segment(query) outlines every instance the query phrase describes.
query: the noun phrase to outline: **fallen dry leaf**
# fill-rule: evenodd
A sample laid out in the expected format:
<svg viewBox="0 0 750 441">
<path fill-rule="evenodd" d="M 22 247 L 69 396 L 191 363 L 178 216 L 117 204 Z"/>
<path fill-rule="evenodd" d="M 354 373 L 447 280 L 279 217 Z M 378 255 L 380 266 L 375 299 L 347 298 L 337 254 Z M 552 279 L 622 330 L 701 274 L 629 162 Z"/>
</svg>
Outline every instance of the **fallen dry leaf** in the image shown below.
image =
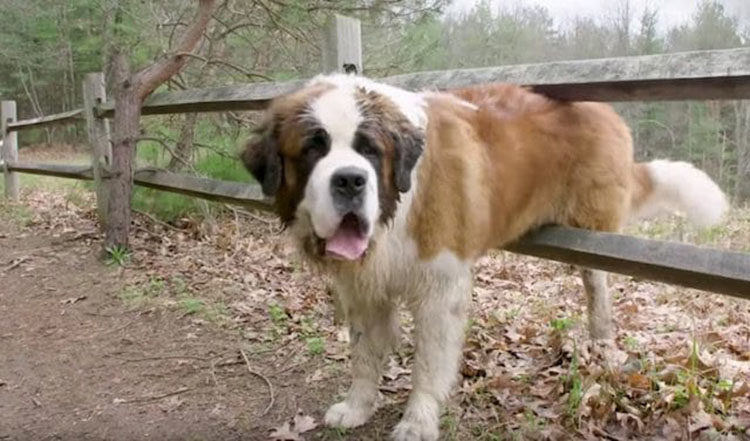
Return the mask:
<svg viewBox="0 0 750 441">
<path fill-rule="evenodd" d="M 630 387 L 638 389 L 646 390 L 650 389 L 651 385 L 651 380 L 645 375 L 638 373 L 633 373 L 628 376 L 628 383 Z"/>
<path fill-rule="evenodd" d="M 290 422 L 288 421 L 277 427 L 271 430 L 269 436 L 271 441 L 302 441 L 303 439 L 300 435 L 315 429 L 318 426 L 313 417 L 306 415 L 301 411 L 298 412 Z"/>
<path fill-rule="evenodd" d="M 318 426 L 313 417 L 304 414 L 299 411 L 294 418 L 294 424 L 295 430 L 299 433 L 304 433 L 313 430 Z"/>
<path fill-rule="evenodd" d="M 168 398 L 161 404 L 159 406 L 162 411 L 166 413 L 170 413 L 175 411 L 179 409 L 185 402 L 178 396 L 173 396 Z"/>
<path fill-rule="evenodd" d="M 695 432 L 703 439 L 714 430 L 746 437 L 750 407 L 750 302 L 617 275 L 610 275 L 618 333 L 615 346 L 601 353 L 588 341 L 584 292 L 577 269 L 569 265 L 498 251 L 480 259 L 474 267 L 476 276 L 472 297 L 472 320 L 464 353 L 464 368 L 453 413 L 462 419 L 458 439 L 472 439 L 468 431 L 477 425 L 501 433 L 516 430 L 521 439 L 649 439 L 685 440 Z M 294 384 L 317 392 L 329 385 L 330 377 L 348 368 L 350 352 L 341 328 L 334 323 L 334 309 L 323 278 L 317 277 L 296 257 L 274 223 L 218 215 L 212 230 L 193 219 L 180 220 L 181 232 L 164 229 L 137 215 L 133 224 L 158 234 L 134 230 L 132 263 L 143 270 L 129 272 L 128 279 L 136 289 L 148 289 L 154 281 L 165 282 L 165 292 L 140 315 L 181 306 L 175 292 L 190 293 L 209 305 L 213 299 L 224 303 L 228 322 L 240 328 L 255 354 L 272 365 L 285 366 L 304 362 L 307 370 Z M 34 235 L 38 229 L 53 233 L 96 230 L 93 204 L 83 210 L 66 203 L 64 195 L 31 191 L 24 202 L 34 214 L 27 234 Z M 386 399 L 401 404 L 408 398 L 413 351 L 412 320 L 402 315 L 403 343 L 386 369 L 382 388 Z M 750 211 L 737 211 L 713 247 L 743 249 L 750 241 L 747 221 Z M 302 440 L 306 428 L 315 425 L 314 419 L 300 414 L 270 431 L 271 440 Z M 322 356 L 309 355 L 305 335 L 318 335 L 326 346 Z M 630 231 L 644 237 L 650 228 L 675 230 L 679 223 L 646 223 L 644 229 Z M 202 332 L 186 330 L 186 340 L 198 340 Z M 580 384 L 582 397 L 570 393 L 574 384 Z M 230 371 L 234 360 L 216 366 Z M 694 340 L 699 351 L 691 361 Z M 0 262 L 0 269 L 19 261 Z M 182 280 L 181 286 L 172 286 L 174 279 Z M 294 353 L 294 363 L 285 357 Z"/>
<path fill-rule="evenodd" d="M 290 422 L 285 422 L 285 423 L 271 430 L 269 437 L 271 441 L 301 441 L 302 439 L 299 433 L 292 430 Z"/>
<path fill-rule="evenodd" d="M 690 423 L 689 421 L 688 429 L 691 433 L 695 434 L 695 433 L 713 426 L 712 417 L 706 411 L 700 410 L 689 417 Z"/>
</svg>

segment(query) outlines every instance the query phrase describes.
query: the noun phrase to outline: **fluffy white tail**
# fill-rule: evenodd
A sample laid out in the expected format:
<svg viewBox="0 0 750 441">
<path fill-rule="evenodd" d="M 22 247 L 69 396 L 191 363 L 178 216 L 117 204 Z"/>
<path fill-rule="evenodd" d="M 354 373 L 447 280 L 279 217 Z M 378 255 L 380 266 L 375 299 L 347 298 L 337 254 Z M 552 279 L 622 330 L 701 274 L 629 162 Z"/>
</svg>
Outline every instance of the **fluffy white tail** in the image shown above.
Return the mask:
<svg viewBox="0 0 750 441">
<path fill-rule="evenodd" d="M 719 223 L 728 208 L 728 202 L 723 192 L 713 180 L 704 172 L 696 168 L 691 163 L 656 160 L 651 162 L 636 164 L 635 169 L 635 177 L 636 187 L 633 199 L 633 217 L 638 218 L 655 216 L 665 212 L 681 212 L 685 214 L 690 222 L 701 227 L 711 226 Z"/>
</svg>

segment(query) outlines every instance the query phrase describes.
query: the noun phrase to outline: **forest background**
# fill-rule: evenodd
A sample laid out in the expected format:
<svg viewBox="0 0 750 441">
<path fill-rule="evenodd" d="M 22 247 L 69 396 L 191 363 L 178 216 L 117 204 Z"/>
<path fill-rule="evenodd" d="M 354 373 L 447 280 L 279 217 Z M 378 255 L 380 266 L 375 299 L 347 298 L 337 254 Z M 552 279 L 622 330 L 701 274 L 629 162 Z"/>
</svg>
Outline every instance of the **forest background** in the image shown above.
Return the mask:
<svg viewBox="0 0 750 441">
<path fill-rule="evenodd" d="M 220 3 L 197 52 L 183 71 L 160 90 L 195 88 L 264 81 L 278 81 L 310 77 L 320 72 L 321 33 L 327 19 L 335 12 L 362 20 L 365 75 L 376 77 L 416 71 L 475 67 L 740 47 L 750 45 L 750 30 L 733 8 L 717 0 L 700 0 L 689 20 L 667 26 L 657 2 L 642 9 L 629 0 L 612 0 L 612 7 L 598 16 L 554 17 L 548 8 L 527 2 L 458 1 L 458 5 L 448 0 L 255 0 L 251 1 L 225 0 Z M 0 97 L 18 100 L 19 116 L 24 119 L 81 107 L 81 81 L 87 72 L 111 70 L 110 61 L 114 49 L 125 50 L 134 65 L 145 65 L 172 46 L 176 34 L 187 24 L 195 7 L 194 2 L 172 0 L 149 2 L 134 0 L 4 0 L 0 5 Z M 615 104 L 632 126 L 638 159 L 667 158 L 688 160 L 710 173 L 737 203 L 750 200 L 750 101 L 727 101 L 635 103 Z M 258 117 L 255 113 L 226 112 L 145 118 L 138 153 L 138 162 L 222 179 L 245 180 L 249 178 L 234 158 Z M 191 211 L 206 210 L 202 202 L 138 188 L 134 206 L 147 209 L 167 220 Z M 57 141 L 80 146 L 86 142 L 84 125 L 21 133 L 20 148 Z"/>
</svg>

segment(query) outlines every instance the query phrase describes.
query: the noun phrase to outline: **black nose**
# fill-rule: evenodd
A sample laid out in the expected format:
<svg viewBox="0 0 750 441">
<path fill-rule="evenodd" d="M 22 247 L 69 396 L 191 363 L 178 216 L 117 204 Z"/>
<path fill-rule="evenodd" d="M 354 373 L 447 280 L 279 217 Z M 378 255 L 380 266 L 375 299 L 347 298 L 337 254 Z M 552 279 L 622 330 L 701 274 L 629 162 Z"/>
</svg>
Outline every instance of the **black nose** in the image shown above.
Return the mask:
<svg viewBox="0 0 750 441">
<path fill-rule="evenodd" d="M 336 171 L 331 178 L 331 188 L 333 192 L 345 196 L 353 197 L 360 195 L 364 191 L 367 181 L 367 175 L 365 171 L 356 167 L 346 167 Z"/>
<path fill-rule="evenodd" d="M 339 169 L 331 176 L 331 193 L 336 204 L 340 209 L 349 210 L 357 208 L 362 202 L 362 198 L 367 182 L 367 174 L 365 170 L 351 166 Z"/>
</svg>

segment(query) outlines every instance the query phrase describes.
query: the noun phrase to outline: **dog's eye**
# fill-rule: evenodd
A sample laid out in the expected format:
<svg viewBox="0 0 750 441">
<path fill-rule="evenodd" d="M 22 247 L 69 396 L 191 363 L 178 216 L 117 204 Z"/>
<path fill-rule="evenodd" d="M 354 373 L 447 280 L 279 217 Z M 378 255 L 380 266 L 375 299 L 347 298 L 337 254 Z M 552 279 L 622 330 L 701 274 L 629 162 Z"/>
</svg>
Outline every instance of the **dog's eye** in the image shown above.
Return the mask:
<svg viewBox="0 0 750 441">
<path fill-rule="evenodd" d="M 368 137 L 360 134 L 356 137 L 355 144 L 355 150 L 365 157 L 370 158 L 379 159 L 381 154 L 380 149 L 378 149 Z"/>
<path fill-rule="evenodd" d="M 322 129 L 317 129 L 307 137 L 304 143 L 302 152 L 304 157 L 309 158 L 316 158 L 322 156 L 327 149 L 329 141 L 328 135 L 326 131 Z"/>
</svg>

